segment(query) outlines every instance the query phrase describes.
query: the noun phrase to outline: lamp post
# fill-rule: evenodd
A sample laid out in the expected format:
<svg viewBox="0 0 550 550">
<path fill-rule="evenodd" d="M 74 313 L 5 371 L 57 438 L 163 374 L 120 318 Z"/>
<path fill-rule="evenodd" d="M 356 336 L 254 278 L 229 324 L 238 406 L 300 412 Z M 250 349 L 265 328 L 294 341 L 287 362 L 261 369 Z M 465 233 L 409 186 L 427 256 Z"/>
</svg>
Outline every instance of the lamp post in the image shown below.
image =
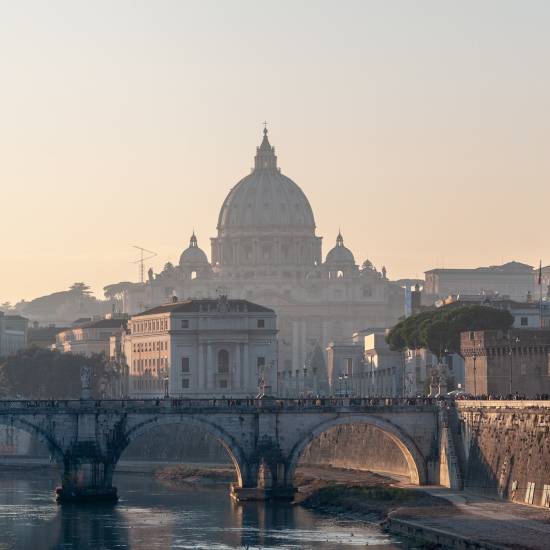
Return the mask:
<svg viewBox="0 0 550 550">
<path fill-rule="evenodd" d="M 509 393 L 511 397 L 513 394 L 513 352 L 512 347 L 510 342 L 509 349 L 510 362 L 509 383 Z M 514 343 L 515 341 L 516 346 L 520 341 L 519 337 L 516 337 Z"/>
<path fill-rule="evenodd" d="M 164 397 L 165 399 L 169 397 L 169 381 L 168 370 L 167 366 L 163 368 L 163 373 L 164 393 Z"/>
<path fill-rule="evenodd" d="M 348 374 L 344 374 L 345 390 L 345 396 L 348 397 Z"/>
<path fill-rule="evenodd" d="M 476 364 L 477 354 L 475 350 L 474 350 L 472 355 L 473 361 L 473 373 L 474 393 L 474 397 L 477 397 L 477 393 L 476 376 Z"/>
<path fill-rule="evenodd" d="M 342 384 L 343 376 L 341 375 L 340 374 L 338 378 L 339 382 L 339 390 L 338 394 L 340 398 L 342 394 Z"/>
</svg>

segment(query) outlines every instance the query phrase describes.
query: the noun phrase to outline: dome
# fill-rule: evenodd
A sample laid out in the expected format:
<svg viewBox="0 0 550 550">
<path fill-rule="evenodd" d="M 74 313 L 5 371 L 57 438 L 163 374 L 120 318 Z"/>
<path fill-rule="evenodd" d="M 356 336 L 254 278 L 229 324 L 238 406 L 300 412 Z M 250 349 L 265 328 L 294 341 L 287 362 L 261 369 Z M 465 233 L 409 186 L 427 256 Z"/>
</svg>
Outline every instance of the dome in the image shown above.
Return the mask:
<svg viewBox="0 0 550 550">
<path fill-rule="evenodd" d="M 209 265 L 208 259 L 204 251 L 198 247 L 197 239 L 193 231 L 193 233 L 190 239 L 190 244 L 188 248 L 184 250 L 180 257 L 180 266 L 189 265 L 196 266 Z"/>
<path fill-rule="evenodd" d="M 336 246 L 329 251 L 326 257 L 325 263 L 331 265 L 337 265 L 348 264 L 355 265 L 355 260 L 353 254 L 349 249 L 344 246 L 343 237 L 339 231 L 336 242 Z"/>
<path fill-rule="evenodd" d="M 298 185 L 289 178 L 283 175 L 277 167 L 277 160 L 274 149 L 269 143 L 266 129 L 264 129 L 264 136 L 255 158 L 255 166 L 252 172 L 237 183 L 228 194 L 221 208 L 218 220 L 219 236 L 253 234 L 260 232 L 275 234 L 302 234 L 313 235 L 315 231 L 315 223 L 312 209 L 307 198 Z"/>
</svg>

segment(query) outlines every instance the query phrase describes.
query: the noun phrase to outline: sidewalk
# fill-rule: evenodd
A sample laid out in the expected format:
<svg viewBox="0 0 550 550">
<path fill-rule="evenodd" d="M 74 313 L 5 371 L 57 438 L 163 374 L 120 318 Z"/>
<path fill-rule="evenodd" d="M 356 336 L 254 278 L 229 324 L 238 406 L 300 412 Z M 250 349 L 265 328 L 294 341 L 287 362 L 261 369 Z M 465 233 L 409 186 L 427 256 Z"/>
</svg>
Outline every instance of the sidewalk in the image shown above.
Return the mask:
<svg viewBox="0 0 550 550">
<path fill-rule="evenodd" d="M 441 531 L 458 537 L 480 542 L 491 546 L 521 550 L 550 550 L 550 509 L 541 508 L 494 500 L 475 495 L 438 487 L 420 487 L 420 489 L 434 496 L 446 499 L 454 504 L 454 508 L 424 509 L 414 508 L 397 510 L 391 515 L 391 519 L 404 520 L 426 528 Z"/>
</svg>

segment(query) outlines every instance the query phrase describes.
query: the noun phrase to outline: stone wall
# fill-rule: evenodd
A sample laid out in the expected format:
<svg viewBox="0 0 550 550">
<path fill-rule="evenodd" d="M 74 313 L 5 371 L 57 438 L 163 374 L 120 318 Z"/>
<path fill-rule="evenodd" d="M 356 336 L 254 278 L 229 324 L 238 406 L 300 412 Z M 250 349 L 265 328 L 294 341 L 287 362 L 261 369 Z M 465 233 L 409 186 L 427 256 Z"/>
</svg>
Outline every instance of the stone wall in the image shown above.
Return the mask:
<svg viewBox="0 0 550 550">
<path fill-rule="evenodd" d="M 130 443 L 121 456 L 121 460 L 147 460 L 214 463 L 219 464 L 232 463 L 228 453 L 222 445 L 210 434 L 193 426 L 179 425 L 172 425 L 168 426 L 159 426 L 156 430 L 152 430 Z"/>
<path fill-rule="evenodd" d="M 300 463 L 305 464 L 321 464 L 344 468 L 375 471 L 401 475 L 408 475 L 409 471 L 407 463 L 402 452 L 390 438 L 380 430 L 368 425 L 344 425 L 332 429 L 322 434 L 310 444 L 303 454 Z"/>
<path fill-rule="evenodd" d="M 497 496 L 520 503 L 548 506 L 550 498 L 550 402 L 509 402 L 467 402 L 457 403 L 459 439 L 463 445 L 465 458 L 463 466 L 464 482 L 465 489 L 492 496 Z"/>
</svg>

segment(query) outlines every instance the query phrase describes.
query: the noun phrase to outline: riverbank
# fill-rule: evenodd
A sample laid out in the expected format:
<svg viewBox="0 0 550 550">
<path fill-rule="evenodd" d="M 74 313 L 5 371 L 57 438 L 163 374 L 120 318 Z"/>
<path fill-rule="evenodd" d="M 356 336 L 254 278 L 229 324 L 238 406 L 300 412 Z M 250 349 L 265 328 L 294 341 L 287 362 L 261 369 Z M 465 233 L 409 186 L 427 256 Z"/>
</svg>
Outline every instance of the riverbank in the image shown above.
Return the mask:
<svg viewBox="0 0 550 550">
<path fill-rule="evenodd" d="M 207 482 L 224 482 L 228 483 L 237 481 L 234 467 L 230 466 L 216 465 L 206 466 L 198 466 L 186 464 L 174 464 L 156 470 L 154 474 L 155 479 L 163 483 L 176 486 Z"/>
</svg>

